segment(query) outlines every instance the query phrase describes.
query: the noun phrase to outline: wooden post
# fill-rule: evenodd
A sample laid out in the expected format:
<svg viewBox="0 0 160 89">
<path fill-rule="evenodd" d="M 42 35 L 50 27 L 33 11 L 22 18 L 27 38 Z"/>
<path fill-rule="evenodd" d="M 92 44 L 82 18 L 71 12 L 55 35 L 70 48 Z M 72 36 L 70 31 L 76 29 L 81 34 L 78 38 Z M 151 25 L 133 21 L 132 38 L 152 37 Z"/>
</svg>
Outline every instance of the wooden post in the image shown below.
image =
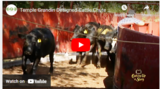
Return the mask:
<svg viewBox="0 0 160 89">
<path fill-rule="evenodd" d="M 100 9 L 101 4 L 100 0 L 99 2 L 98 9 Z"/>
<path fill-rule="evenodd" d="M 34 2 L 32 0 L 30 3 L 30 8 L 33 8 Z"/>
<path fill-rule="evenodd" d="M 60 1 L 58 1 L 57 9 L 58 8 L 60 7 Z"/>
<path fill-rule="evenodd" d="M 73 7 L 73 1 L 71 1 L 70 4 L 70 9 L 74 8 Z"/>
</svg>

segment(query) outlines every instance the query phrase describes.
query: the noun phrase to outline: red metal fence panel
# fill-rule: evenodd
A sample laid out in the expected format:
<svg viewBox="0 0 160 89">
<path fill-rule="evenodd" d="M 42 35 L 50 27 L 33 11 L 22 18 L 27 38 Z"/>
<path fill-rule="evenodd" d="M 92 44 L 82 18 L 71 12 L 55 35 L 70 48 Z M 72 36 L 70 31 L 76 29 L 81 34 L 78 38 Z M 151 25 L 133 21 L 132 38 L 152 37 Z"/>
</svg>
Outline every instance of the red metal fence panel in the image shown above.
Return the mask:
<svg viewBox="0 0 160 89">
<path fill-rule="evenodd" d="M 18 10 L 17 14 L 11 17 L 22 19 L 40 24 L 46 25 L 51 27 L 55 27 L 55 29 L 54 28 L 50 28 L 52 32 L 55 36 L 57 46 L 58 45 L 59 45 L 58 52 L 72 52 L 70 45 L 70 38 L 72 37 L 73 33 L 70 33 L 62 31 L 58 31 L 56 28 L 59 28 L 70 31 L 74 31 L 73 30 L 76 24 L 81 25 L 83 25 L 87 23 L 88 22 L 95 21 L 93 22 L 98 22 L 101 24 L 106 25 L 113 24 L 113 26 L 117 26 L 117 24 L 120 20 L 124 18 L 124 16 L 121 17 L 117 16 L 113 13 L 101 13 L 95 12 L 97 13 L 89 12 L 68 12 L 70 13 L 62 12 L 21 12 L 22 11 Z M 3 16 L 3 59 L 8 58 L 12 58 L 21 56 L 22 52 L 22 50 L 23 40 L 19 39 L 17 35 L 19 33 L 26 33 L 36 27 L 43 27 L 45 26 L 38 25 L 15 19 L 9 17 Z M 159 19 L 158 14 L 157 16 L 150 16 L 146 17 L 145 22 L 146 22 L 149 20 L 151 20 L 150 25 L 151 23 L 151 25 L 150 29 L 154 31 L 153 32 L 152 34 L 160 36 L 157 34 L 159 30 L 159 20 L 156 22 L 153 20 Z M 136 18 L 143 20 L 141 15 L 136 15 Z M 5 15 L 7 15 L 5 10 L 4 8 L 3 13 Z M 156 28 L 155 26 L 156 24 Z"/>
<path fill-rule="evenodd" d="M 159 87 L 159 45 L 147 44 L 128 43 L 124 42 L 118 42 L 118 44 L 116 56 L 115 70 L 114 75 L 114 89 L 158 89 Z M 124 28 L 119 30 L 119 34 L 118 39 L 121 40 L 131 41 L 142 42 L 159 43 L 159 38 L 160 37 L 142 33 L 128 29 Z"/>
</svg>

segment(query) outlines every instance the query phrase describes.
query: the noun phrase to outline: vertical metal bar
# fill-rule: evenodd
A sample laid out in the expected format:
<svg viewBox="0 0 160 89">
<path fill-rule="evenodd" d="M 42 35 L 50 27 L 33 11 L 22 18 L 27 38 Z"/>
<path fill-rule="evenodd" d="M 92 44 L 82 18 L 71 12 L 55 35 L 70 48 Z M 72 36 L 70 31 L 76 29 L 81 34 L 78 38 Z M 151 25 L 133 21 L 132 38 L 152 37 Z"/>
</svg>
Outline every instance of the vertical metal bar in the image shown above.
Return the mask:
<svg viewBox="0 0 160 89">
<path fill-rule="evenodd" d="M 73 1 L 71 1 L 70 4 L 70 9 L 74 8 L 73 7 Z"/>
<path fill-rule="evenodd" d="M 60 7 L 60 1 L 58 1 L 57 9 L 58 8 Z"/>
<path fill-rule="evenodd" d="M 100 9 L 101 4 L 100 0 L 99 2 L 98 9 Z"/>
<path fill-rule="evenodd" d="M 30 3 L 30 8 L 33 8 L 34 2 L 32 0 Z"/>
</svg>

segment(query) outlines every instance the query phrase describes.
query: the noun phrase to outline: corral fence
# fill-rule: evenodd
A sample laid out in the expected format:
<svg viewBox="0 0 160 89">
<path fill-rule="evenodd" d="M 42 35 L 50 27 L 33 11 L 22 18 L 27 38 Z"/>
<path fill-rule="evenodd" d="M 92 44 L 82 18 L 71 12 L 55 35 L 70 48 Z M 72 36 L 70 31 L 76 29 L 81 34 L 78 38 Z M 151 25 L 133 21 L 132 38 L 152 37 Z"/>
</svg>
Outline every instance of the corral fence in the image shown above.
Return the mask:
<svg viewBox="0 0 160 89">
<path fill-rule="evenodd" d="M 108 13 L 101 13 L 81 12 L 72 12 L 68 13 L 64 12 L 47 12 L 43 13 L 39 12 L 35 13 L 23 12 L 18 11 L 16 15 L 11 17 L 6 14 L 5 10 L 3 10 L 3 59 L 7 58 L 11 58 L 20 57 L 22 54 L 22 50 L 23 40 L 19 39 L 17 35 L 19 33 L 23 33 L 21 34 L 27 33 L 31 30 L 36 27 L 47 27 L 51 30 L 55 37 L 58 50 L 57 52 L 72 52 L 70 45 L 71 44 L 70 39 L 72 37 L 73 33 L 72 33 L 74 28 L 76 24 L 80 25 L 84 25 L 88 22 L 98 22 L 101 24 L 105 25 L 109 25 L 111 24 L 116 27 L 118 22 L 125 17 L 125 14 L 120 16 L 120 14 Z M 140 19 L 146 23 L 144 27 L 138 27 L 140 28 L 144 28 L 146 32 L 147 33 L 159 36 L 159 19 L 158 15 L 146 15 L 136 14 L 135 17 L 136 18 Z M 135 25 L 131 28 L 136 29 L 134 28 L 138 29 Z M 60 29 L 62 30 L 57 30 Z"/>
<path fill-rule="evenodd" d="M 108 25 L 112 24 L 115 28 L 121 19 L 125 18 L 126 14 L 124 13 L 119 14 L 117 13 L 109 13 L 89 12 L 68 12 L 70 13 L 64 12 L 31 12 L 33 13 L 27 12 L 21 12 L 19 8 L 18 11 L 16 15 L 12 16 L 8 16 L 6 13 L 5 8 L 3 10 L 3 60 L 5 60 L 9 62 L 11 62 L 6 59 L 13 59 L 20 60 L 20 58 L 22 54 L 22 50 L 23 42 L 24 40 L 18 38 L 17 34 L 20 33 L 25 34 L 32 30 L 33 28 L 38 27 L 45 27 L 50 28 L 55 37 L 56 43 L 58 50 L 56 50 L 56 53 L 72 53 L 71 46 L 70 38 L 71 38 L 73 34 L 73 30 L 76 24 L 80 25 L 84 25 L 89 22 L 97 22 L 103 25 Z M 159 15 L 141 14 L 135 14 L 135 18 L 139 19 L 145 22 L 145 26 L 140 27 L 136 26 L 126 25 L 127 28 L 130 27 L 130 29 L 142 29 L 142 31 L 140 32 L 147 33 L 154 35 L 159 36 Z M 144 3 L 137 3 L 140 4 L 146 4 Z M 123 3 L 125 2 L 121 2 L 119 3 Z"/>
</svg>

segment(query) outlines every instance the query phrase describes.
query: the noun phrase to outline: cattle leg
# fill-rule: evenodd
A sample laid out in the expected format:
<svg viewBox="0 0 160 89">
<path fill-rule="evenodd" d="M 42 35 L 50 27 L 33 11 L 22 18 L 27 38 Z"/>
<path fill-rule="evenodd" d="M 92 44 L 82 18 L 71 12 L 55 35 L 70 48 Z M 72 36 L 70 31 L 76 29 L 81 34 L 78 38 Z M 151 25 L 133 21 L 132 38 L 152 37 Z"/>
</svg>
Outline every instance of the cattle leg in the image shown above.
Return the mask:
<svg viewBox="0 0 160 89">
<path fill-rule="evenodd" d="M 94 47 L 92 53 L 92 60 L 90 60 L 90 64 L 93 63 L 94 59 L 94 56 L 96 51 L 96 47 Z"/>
<path fill-rule="evenodd" d="M 101 47 L 99 43 L 97 41 L 98 51 L 98 59 L 97 64 L 97 68 L 100 68 L 101 66 Z"/>
<path fill-rule="evenodd" d="M 112 47 L 110 51 L 110 53 L 115 53 L 117 48 L 117 42 L 116 41 L 112 41 Z"/>
<path fill-rule="evenodd" d="M 115 58 L 116 54 L 114 53 L 109 53 L 109 56 L 111 60 L 111 63 L 114 69 L 114 67 L 116 58 L 115 60 Z"/>
<path fill-rule="evenodd" d="M 26 63 L 27 59 L 26 56 L 23 56 L 22 59 L 22 66 L 23 74 L 27 74 L 26 67 Z"/>
<path fill-rule="evenodd" d="M 88 52 L 85 52 L 85 54 L 81 64 L 83 68 L 86 64 L 87 55 L 88 55 L 90 51 L 86 51 Z"/>
<path fill-rule="evenodd" d="M 81 62 L 82 56 L 82 52 L 79 52 L 79 55 L 77 60 L 77 64 L 78 66 Z"/>
<path fill-rule="evenodd" d="M 53 71 L 53 66 L 54 56 L 54 52 L 52 52 L 52 54 L 51 52 L 49 56 L 50 58 L 50 72 L 52 75 Z"/>
<path fill-rule="evenodd" d="M 38 65 L 40 61 L 40 58 L 37 58 L 34 62 L 33 66 L 32 67 L 31 73 L 34 75 L 36 74 L 36 70 Z"/>
<path fill-rule="evenodd" d="M 86 64 L 86 60 L 89 53 L 92 49 L 93 49 L 94 45 L 93 43 L 90 47 L 90 50 L 86 52 L 85 53 L 84 57 L 81 64 L 83 68 Z"/>
<path fill-rule="evenodd" d="M 93 63 L 95 51 L 93 51 L 92 54 L 92 59 L 90 60 L 90 64 Z"/>
</svg>

